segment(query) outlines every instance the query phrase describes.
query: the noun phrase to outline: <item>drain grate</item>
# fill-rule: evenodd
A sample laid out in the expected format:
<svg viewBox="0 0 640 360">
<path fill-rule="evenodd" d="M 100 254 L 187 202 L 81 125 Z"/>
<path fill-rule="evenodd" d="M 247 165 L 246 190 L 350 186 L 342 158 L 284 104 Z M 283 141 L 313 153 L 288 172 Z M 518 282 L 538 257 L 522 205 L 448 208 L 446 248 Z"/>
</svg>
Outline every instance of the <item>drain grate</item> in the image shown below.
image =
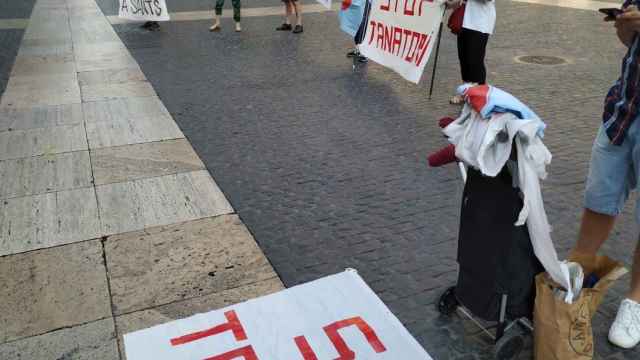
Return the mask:
<svg viewBox="0 0 640 360">
<path fill-rule="evenodd" d="M 551 56 L 537 55 L 529 55 L 525 56 L 520 56 L 515 59 L 519 62 L 532 64 L 543 65 L 555 65 L 566 64 L 568 61 L 560 57 Z"/>
</svg>

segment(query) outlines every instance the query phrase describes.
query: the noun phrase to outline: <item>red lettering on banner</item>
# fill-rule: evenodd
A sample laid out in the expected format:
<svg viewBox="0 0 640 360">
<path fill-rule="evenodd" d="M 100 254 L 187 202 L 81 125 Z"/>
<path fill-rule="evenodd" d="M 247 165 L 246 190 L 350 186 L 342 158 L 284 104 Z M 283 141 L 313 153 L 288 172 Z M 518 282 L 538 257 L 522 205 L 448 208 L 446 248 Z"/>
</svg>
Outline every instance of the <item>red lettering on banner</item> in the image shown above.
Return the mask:
<svg viewBox="0 0 640 360">
<path fill-rule="evenodd" d="M 189 334 L 176 338 L 170 340 L 172 346 L 176 346 L 199 340 L 200 339 L 220 334 L 228 331 L 232 331 L 236 341 L 246 340 L 247 338 L 246 334 L 234 310 L 223 313 L 227 319 L 227 323 L 216 326 L 209 329 Z"/>
<path fill-rule="evenodd" d="M 402 29 L 396 27 L 394 30 L 393 42 L 392 53 L 395 53 L 397 56 L 396 46 L 398 50 L 399 51 L 402 40 Z"/>
<path fill-rule="evenodd" d="M 381 23 L 377 23 L 377 34 L 378 32 L 377 41 L 377 46 L 378 48 L 382 48 L 384 44 L 384 25 Z"/>
<path fill-rule="evenodd" d="M 414 61 L 413 60 L 413 55 L 415 51 L 414 45 L 414 41 L 418 35 L 420 34 L 414 31 L 413 30 L 411 37 L 411 41 L 409 47 L 407 56 L 405 57 L 405 61 L 410 62 Z"/>
<path fill-rule="evenodd" d="M 259 360 L 255 352 L 251 346 L 245 346 L 245 347 L 230 351 L 220 355 L 218 355 L 204 359 L 205 360 L 232 360 L 241 358 L 245 360 Z"/>
<path fill-rule="evenodd" d="M 417 47 L 420 49 L 420 53 L 416 60 L 416 65 L 419 66 L 424 58 L 425 55 L 430 43 L 431 37 L 427 35 L 423 34 L 421 34 L 420 45 Z"/>
<path fill-rule="evenodd" d="M 376 22 L 374 21 L 370 21 L 371 34 L 369 42 L 369 46 L 373 41 L 374 37 L 376 28 Z"/>
<path fill-rule="evenodd" d="M 407 29 L 405 29 L 403 30 L 404 38 L 404 44 L 402 53 L 400 56 L 402 57 L 406 56 L 404 55 L 406 52 L 406 48 L 408 37 L 411 35 L 412 31 Z"/>
<path fill-rule="evenodd" d="M 392 47 L 393 31 L 394 29 L 387 26 L 385 26 L 384 29 L 384 50 L 390 52 L 391 52 Z"/>
<path fill-rule="evenodd" d="M 304 360 L 318 360 L 317 356 L 313 350 L 311 348 L 308 342 L 304 336 L 299 336 L 294 338 L 294 340 L 298 348 L 298 349 L 302 355 Z"/>
<path fill-rule="evenodd" d="M 413 2 L 411 6 L 411 9 L 407 9 L 407 6 L 411 0 L 405 0 L 404 13 L 404 15 L 411 16 L 415 15 L 414 14 L 414 12 L 416 0 L 413 0 Z"/>
<path fill-rule="evenodd" d="M 339 357 L 334 360 L 355 360 L 355 353 L 348 346 L 338 331 L 341 329 L 351 326 L 356 326 L 363 334 L 368 342 L 376 353 L 381 353 L 386 351 L 386 348 L 380 340 L 373 329 L 360 317 L 355 317 L 348 319 L 338 321 L 323 328 L 332 343 L 338 352 Z"/>
<path fill-rule="evenodd" d="M 382 4 L 380 7 L 380 10 L 385 11 L 389 11 L 390 7 L 390 1 L 392 0 L 387 0 L 387 4 L 386 5 Z"/>
</svg>

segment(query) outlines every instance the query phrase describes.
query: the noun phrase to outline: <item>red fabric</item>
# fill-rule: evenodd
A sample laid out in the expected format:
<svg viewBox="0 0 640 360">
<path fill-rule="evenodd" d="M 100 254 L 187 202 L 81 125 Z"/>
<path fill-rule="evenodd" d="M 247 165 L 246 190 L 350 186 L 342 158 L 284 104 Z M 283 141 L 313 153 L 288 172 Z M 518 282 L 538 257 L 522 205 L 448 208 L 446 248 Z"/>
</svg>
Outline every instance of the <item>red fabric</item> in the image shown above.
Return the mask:
<svg viewBox="0 0 640 360">
<path fill-rule="evenodd" d="M 453 34 L 458 35 L 462 32 L 462 28 L 464 16 L 466 5 L 463 4 L 454 10 L 451 14 L 449 18 L 447 26 Z"/>
<path fill-rule="evenodd" d="M 431 167 L 437 167 L 448 164 L 457 160 L 455 153 L 455 145 L 451 144 L 447 146 L 428 156 L 428 162 Z"/>
<path fill-rule="evenodd" d="M 490 85 L 476 85 L 478 86 L 469 87 L 464 93 L 467 103 L 469 103 L 476 112 L 481 113 L 482 109 L 486 106 L 490 89 Z"/>
<path fill-rule="evenodd" d="M 346 10 L 351 6 L 352 2 L 352 0 L 343 0 L 341 4 L 341 10 Z"/>
<path fill-rule="evenodd" d="M 444 128 L 448 126 L 448 125 L 454 121 L 456 120 L 450 117 L 444 117 L 438 121 L 438 124 L 440 128 Z"/>
</svg>

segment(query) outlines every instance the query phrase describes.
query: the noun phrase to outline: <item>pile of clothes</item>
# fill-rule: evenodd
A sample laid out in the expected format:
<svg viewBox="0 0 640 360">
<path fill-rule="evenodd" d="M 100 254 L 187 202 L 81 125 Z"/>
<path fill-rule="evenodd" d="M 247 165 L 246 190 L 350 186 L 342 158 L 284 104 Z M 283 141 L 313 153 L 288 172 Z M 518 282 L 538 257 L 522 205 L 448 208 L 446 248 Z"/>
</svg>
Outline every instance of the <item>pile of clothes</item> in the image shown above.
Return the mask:
<svg viewBox="0 0 640 360">
<path fill-rule="evenodd" d="M 520 226 L 527 225 L 535 254 L 553 280 L 567 291 L 563 294 L 565 302 L 569 303 L 573 302 L 576 281 L 571 281 L 568 263 L 559 260 L 550 235 L 551 230 L 544 207 L 540 185 L 540 181 L 547 177 L 546 167 L 553 157 L 542 141 L 546 124 L 528 107 L 512 95 L 498 88 L 488 85 L 471 86 L 464 85 L 458 88 L 458 92 L 466 101 L 458 119 L 445 118 L 440 121 L 440 125 L 451 144 L 430 156 L 429 160 L 430 166 L 438 166 L 450 162 L 459 161 L 478 170 L 485 176 L 494 177 L 506 166 L 510 170 L 515 187 L 520 189 L 523 199 L 523 205 L 515 225 Z"/>
</svg>

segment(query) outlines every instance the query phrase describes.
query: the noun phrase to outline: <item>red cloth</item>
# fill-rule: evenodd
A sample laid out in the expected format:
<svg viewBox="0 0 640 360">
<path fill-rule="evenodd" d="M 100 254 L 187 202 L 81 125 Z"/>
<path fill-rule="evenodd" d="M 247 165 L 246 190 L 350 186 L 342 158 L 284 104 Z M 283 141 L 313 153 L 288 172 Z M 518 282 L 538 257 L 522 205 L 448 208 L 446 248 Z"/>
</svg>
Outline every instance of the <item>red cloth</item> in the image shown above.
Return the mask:
<svg viewBox="0 0 640 360">
<path fill-rule="evenodd" d="M 448 164 L 457 160 L 455 153 L 455 145 L 451 144 L 447 146 L 428 156 L 428 162 L 431 167 L 437 167 Z"/>
<path fill-rule="evenodd" d="M 440 128 L 444 128 L 448 126 L 448 125 L 454 121 L 456 120 L 450 117 L 445 117 L 441 119 L 438 122 Z"/>
</svg>

